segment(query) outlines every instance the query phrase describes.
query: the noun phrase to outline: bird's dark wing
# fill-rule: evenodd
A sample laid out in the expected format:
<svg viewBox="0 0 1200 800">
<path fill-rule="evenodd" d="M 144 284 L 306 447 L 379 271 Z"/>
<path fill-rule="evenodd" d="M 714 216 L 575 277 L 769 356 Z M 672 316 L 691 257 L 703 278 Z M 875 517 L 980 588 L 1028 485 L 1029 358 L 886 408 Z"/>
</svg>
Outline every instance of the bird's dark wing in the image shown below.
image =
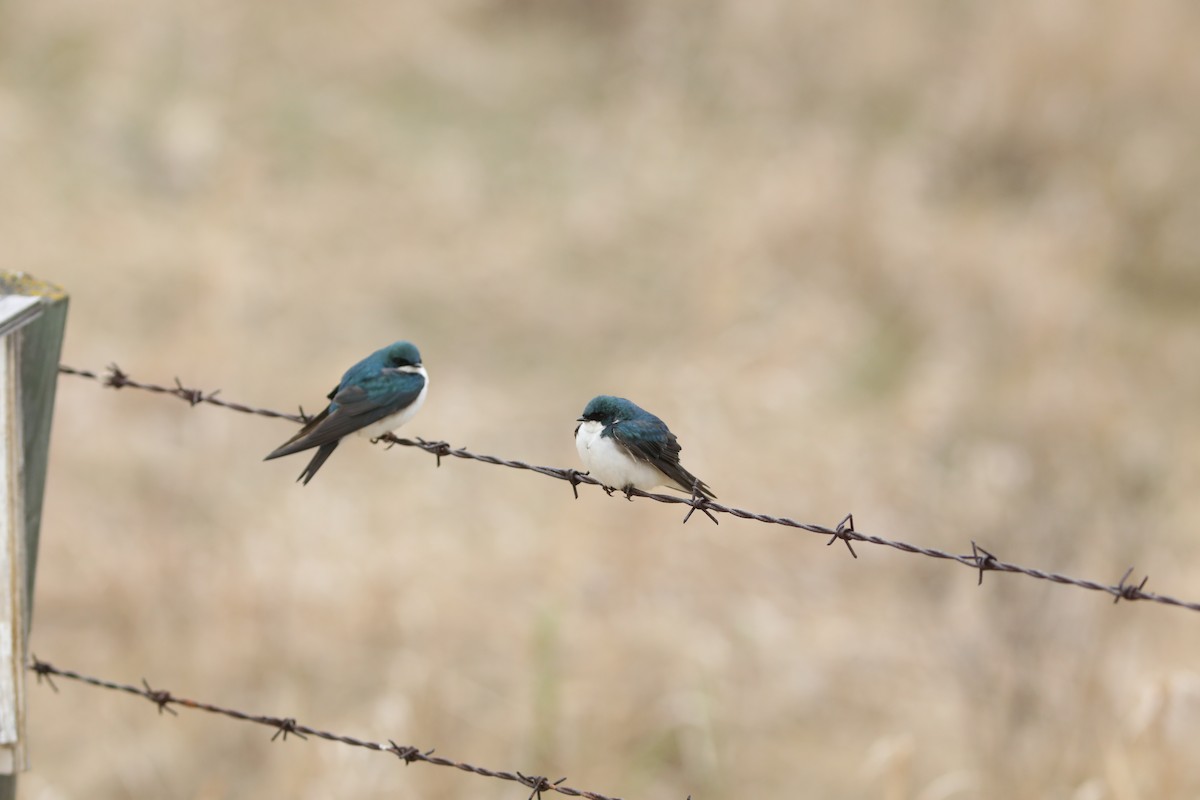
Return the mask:
<svg viewBox="0 0 1200 800">
<path fill-rule="evenodd" d="M 299 431 L 263 459 L 268 460 L 292 454 L 316 446 L 316 443 L 303 443 L 309 435 L 325 421 L 330 414 L 333 405 L 329 405 L 321 412 L 307 421 Z M 336 387 L 326 396 L 331 399 L 336 395 L 338 388 Z"/>
<path fill-rule="evenodd" d="M 419 374 L 386 369 L 381 375 L 331 392 L 331 404 L 308 423 L 294 436 L 266 457 L 267 460 L 313 448 L 336 443 L 343 437 L 399 411 L 416 400 L 425 385 L 425 378 Z"/>
<path fill-rule="evenodd" d="M 679 462 L 680 446 L 676 437 L 662 421 L 655 417 L 650 419 L 622 420 L 606 427 L 602 435 L 609 435 L 627 451 L 634 459 L 648 463 L 687 490 L 697 489 L 701 495 L 712 499 L 716 497 L 705 483 L 684 468 Z"/>
</svg>

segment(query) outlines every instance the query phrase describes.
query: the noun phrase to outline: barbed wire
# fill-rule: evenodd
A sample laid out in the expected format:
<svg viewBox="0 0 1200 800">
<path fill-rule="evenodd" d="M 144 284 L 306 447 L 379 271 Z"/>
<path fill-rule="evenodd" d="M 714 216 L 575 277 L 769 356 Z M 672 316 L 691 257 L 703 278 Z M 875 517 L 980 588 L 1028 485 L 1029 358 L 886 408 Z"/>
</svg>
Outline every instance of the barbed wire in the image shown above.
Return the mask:
<svg viewBox="0 0 1200 800">
<path fill-rule="evenodd" d="M 1108 584 L 1006 562 L 972 540 L 970 554 L 959 554 L 865 533 L 854 528 L 853 514 L 848 514 L 834 527 L 802 522 L 789 518 L 758 513 L 722 504 L 697 494 L 689 497 L 654 493 L 631 489 L 622 491 L 627 498 L 639 497 L 662 503 L 689 506 L 684 523 L 697 511 L 704 513 L 716 524 L 718 514 L 801 530 L 828 537 L 828 546 L 841 539 L 853 557 L 858 558 L 852 543 L 861 542 L 884 546 L 904 552 L 956 563 L 978 571 L 980 585 L 985 572 L 1004 572 L 1112 595 L 1113 602 L 1141 600 L 1200 612 L 1200 603 L 1144 590 L 1148 576 L 1135 583 L 1129 582 L 1134 567 L 1128 568 L 1116 584 Z M 299 414 L 289 414 L 218 399 L 219 390 L 209 392 L 187 387 L 176 377 L 173 387 L 136 381 L 112 363 L 105 374 L 59 365 L 60 373 L 86 378 L 112 389 L 131 388 L 179 398 L 193 405 L 208 404 L 243 413 L 304 423 L 309 419 L 301 407 Z M 443 458 L 452 457 L 532 472 L 569 483 L 577 499 L 580 484 L 598 485 L 611 496 L 614 492 L 593 477 L 574 469 L 544 466 L 473 452 L 463 447 L 454 447 L 444 441 L 402 438 L 389 433 L 378 438 L 390 448 L 394 446 L 413 447 L 434 455 L 439 468 Z"/>
<path fill-rule="evenodd" d="M 34 656 L 27 668 L 36 674 L 39 683 L 45 681 L 57 693 L 53 677 L 62 677 L 95 687 L 142 697 L 156 705 L 160 715 L 165 711 L 177 716 L 174 706 L 199 710 L 275 729 L 270 741 L 294 735 L 304 740 L 310 736 L 350 746 L 392 755 L 408 764 L 423 763 L 452 768 L 490 778 L 518 783 L 531 790 L 529 799 L 540 798 L 543 792 L 550 792 L 593 800 L 621 800 L 615 797 L 573 788 L 565 784 L 565 777 L 552 781 L 547 777 L 514 771 L 494 770 L 436 755 L 433 749 L 425 750 L 409 745 L 401 745 L 390 739 L 386 744 L 318 729 L 300 723 L 294 718 L 259 715 L 177 696 L 168 690 L 153 689 L 144 678 L 141 687 L 111 681 L 56 667 Z"/>
<path fill-rule="evenodd" d="M 101 375 L 93 371 L 79 369 L 59 364 L 58 373 L 85 378 L 100 383 L 108 388 L 119 389 L 128 387 L 153 393 L 171 395 L 186 401 L 193 406 L 204 403 L 240 412 L 272 418 L 284 419 L 299 423 L 307 422 L 308 418 L 301 409 L 299 414 L 289 414 L 261 408 L 255 408 L 239 403 L 226 401 L 218 398 L 219 390 L 206 393 L 197 389 L 186 389 L 177 377 L 174 388 L 137 381 L 125 374 L 115 363 L 109 366 L 106 374 Z"/>
</svg>

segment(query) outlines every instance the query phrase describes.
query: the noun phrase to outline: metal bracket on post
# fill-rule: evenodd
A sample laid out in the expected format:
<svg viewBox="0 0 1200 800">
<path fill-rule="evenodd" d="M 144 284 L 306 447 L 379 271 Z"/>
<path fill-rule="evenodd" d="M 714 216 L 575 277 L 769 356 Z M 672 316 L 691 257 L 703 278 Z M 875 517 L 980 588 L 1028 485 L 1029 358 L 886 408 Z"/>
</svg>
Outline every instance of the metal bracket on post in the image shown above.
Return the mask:
<svg viewBox="0 0 1200 800">
<path fill-rule="evenodd" d="M 16 773 L 27 768 L 25 721 L 25 680 L 33 589 L 58 363 L 66 320 L 67 296 L 60 288 L 18 273 L 0 272 L 0 443 L 0 799 L 15 796 Z"/>
</svg>

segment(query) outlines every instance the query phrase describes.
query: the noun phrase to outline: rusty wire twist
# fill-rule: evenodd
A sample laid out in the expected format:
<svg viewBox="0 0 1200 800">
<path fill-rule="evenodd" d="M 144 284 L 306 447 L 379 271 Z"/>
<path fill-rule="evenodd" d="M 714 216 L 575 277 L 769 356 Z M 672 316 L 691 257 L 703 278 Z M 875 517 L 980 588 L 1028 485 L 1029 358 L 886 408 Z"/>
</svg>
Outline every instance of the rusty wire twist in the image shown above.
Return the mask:
<svg viewBox="0 0 1200 800">
<path fill-rule="evenodd" d="M 1107 584 L 1005 562 L 973 541 L 971 554 L 958 554 L 864 533 L 855 529 L 852 515 L 848 514 L 834 527 L 800 522 L 790 518 L 758 513 L 722 504 L 695 493 L 690 497 L 651 493 L 631 488 L 624 493 L 629 497 L 640 497 L 662 503 L 688 505 L 689 510 L 684 522 L 698 509 L 716 522 L 714 513 L 797 529 L 828 537 L 827 545 L 842 540 L 856 559 L 852 542 L 863 542 L 892 548 L 904 552 L 957 563 L 978 571 L 980 585 L 985 571 L 1005 572 L 1112 595 L 1114 602 L 1141 600 L 1200 612 L 1200 603 L 1144 590 L 1148 575 L 1135 584 L 1127 582 L 1134 569 L 1130 567 L 1117 584 Z M 105 375 L 60 364 L 59 372 L 89 379 L 113 389 L 131 388 L 178 397 L 191 405 L 208 404 L 244 413 L 302 423 L 308 419 L 301 408 L 300 414 L 289 414 L 218 399 L 219 390 L 210 392 L 185 387 L 177 377 L 173 387 L 136 381 L 113 363 Z M 476 453 L 462 447 L 455 448 L 445 441 L 402 438 L 389 433 L 378 438 L 388 446 L 415 447 L 433 455 L 439 467 L 443 458 L 452 457 L 533 472 L 569 483 L 577 499 L 579 484 L 595 485 L 608 490 L 601 482 L 577 470 L 531 464 L 523 461 Z"/>
<path fill-rule="evenodd" d="M 408 764 L 419 762 L 456 769 L 485 777 L 519 783 L 531 790 L 530 798 L 549 792 L 592 800 L 621 800 L 615 797 L 565 786 L 566 777 L 553 781 L 543 776 L 527 775 L 518 771 L 494 770 L 436 755 L 432 749 L 424 750 L 390 740 L 386 744 L 322 730 L 298 723 L 296 719 L 255 714 L 177 696 L 168 690 L 154 689 L 143 679 L 141 686 L 119 683 L 56 667 L 34 656 L 27 668 L 36 674 L 39 682 L 46 681 L 56 693 L 58 688 L 53 681 L 54 676 L 70 679 L 95 687 L 142 697 L 154 704 L 159 711 L 177 715 L 174 706 L 199 710 L 245 722 L 261 725 L 275 729 L 270 741 L 286 740 L 289 733 L 305 740 L 310 736 L 337 743 L 392 755 Z"/>
</svg>

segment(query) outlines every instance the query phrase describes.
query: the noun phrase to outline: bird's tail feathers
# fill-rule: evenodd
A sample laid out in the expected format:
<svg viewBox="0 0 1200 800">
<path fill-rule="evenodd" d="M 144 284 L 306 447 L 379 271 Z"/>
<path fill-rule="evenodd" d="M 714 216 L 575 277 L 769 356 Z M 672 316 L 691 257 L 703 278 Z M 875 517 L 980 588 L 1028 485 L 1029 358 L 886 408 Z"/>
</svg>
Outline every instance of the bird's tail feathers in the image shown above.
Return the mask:
<svg viewBox="0 0 1200 800">
<path fill-rule="evenodd" d="M 707 484 L 681 466 L 676 474 L 666 476 L 675 484 L 671 487 L 688 494 L 697 493 L 701 496 L 710 500 L 717 499 L 715 495 Z"/>
<path fill-rule="evenodd" d="M 295 453 L 311 447 L 312 445 L 299 441 L 303 434 L 301 433 L 281 445 L 264 457 L 264 460 L 270 460 Z"/>
<path fill-rule="evenodd" d="M 702 496 L 710 500 L 717 499 L 715 494 L 706 483 L 693 476 L 693 488 L 688 491 L 694 491 L 698 493 Z"/>
<path fill-rule="evenodd" d="M 336 448 L 339 442 L 335 442 L 321 446 L 297 479 L 306 485 L 312 478 Z"/>
<path fill-rule="evenodd" d="M 318 445 L 309 439 L 309 434 L 313 432 L 319 423 L 329 416 L 329 408 L 326 409 L 303 425 L 298 432 L 266 456 L 263 460 L 270 460 L 312 448 Z"/>
</svg>

